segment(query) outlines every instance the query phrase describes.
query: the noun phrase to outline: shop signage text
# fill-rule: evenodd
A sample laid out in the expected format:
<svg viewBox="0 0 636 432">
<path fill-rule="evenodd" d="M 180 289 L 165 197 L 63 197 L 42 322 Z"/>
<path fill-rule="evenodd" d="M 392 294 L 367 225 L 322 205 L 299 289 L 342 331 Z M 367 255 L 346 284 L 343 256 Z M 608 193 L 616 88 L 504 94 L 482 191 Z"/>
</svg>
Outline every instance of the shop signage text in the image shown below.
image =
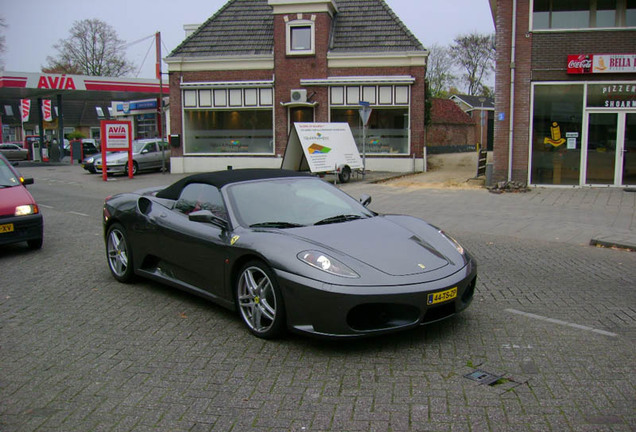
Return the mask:
<svg viewBox="0 0 636 432">
<path fill-rule="evenodd" d="M 42 75 L 39 79 L 37 88 L 53 89 L 76 90 L 76 86 L 72 77 L 67 77 L 64 75 L 59 76 L 51 75 Z"/>
<path fill-rule="evenodd" d="M 636 54 L 576 54 L 574 55 L 568 55 L 567 62 L 567 74 L 573 74 L 620 73 L 636 73 Z"/>
<path fill-rule="evenodd" d="M 636 108 L 636 83 L 619 83 L 608 84 L 588 84 L 587 107 L 612 108 Z"/>
</svg>

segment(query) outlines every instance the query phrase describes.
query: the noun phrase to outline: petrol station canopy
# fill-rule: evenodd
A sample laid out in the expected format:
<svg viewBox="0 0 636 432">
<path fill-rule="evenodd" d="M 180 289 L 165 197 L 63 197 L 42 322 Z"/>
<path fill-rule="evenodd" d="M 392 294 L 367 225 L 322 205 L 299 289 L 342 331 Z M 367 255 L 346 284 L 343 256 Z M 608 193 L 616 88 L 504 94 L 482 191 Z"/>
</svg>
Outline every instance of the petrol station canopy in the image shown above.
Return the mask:
<svg viewBox="0 0 636 432">
<path fill-rule="evenodd" d="M 30 98 L 54 98 L 61 94 L 64 99 L 77 100 L 131 100 L 158 97 L 160 93 L 160 84 L 158 79 L 122 78 L 59 74 L 54 74 L 0 71 L 0 99 L 5 100 L 11 99 L 16 100 Z M 170 93 L 168 83 L 164 81 L 162 90 L 165 97 Z"/>
</svg>

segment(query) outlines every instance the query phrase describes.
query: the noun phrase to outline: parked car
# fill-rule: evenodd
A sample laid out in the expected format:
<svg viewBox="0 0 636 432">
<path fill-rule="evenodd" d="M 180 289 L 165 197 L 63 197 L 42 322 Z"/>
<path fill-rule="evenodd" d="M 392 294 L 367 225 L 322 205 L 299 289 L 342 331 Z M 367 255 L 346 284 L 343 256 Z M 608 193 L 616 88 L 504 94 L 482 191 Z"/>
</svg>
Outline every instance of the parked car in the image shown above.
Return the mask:
<svg viewBox="0 0 636 432">
<path fill-rule="evenodd" d="M 133 141 L 132 147 L 133 165 L 132 169 L 135 176 L 139 171 L 151 170 L 160 170 L 163 168 L 168 169 L 170 162 L 170 149 L 167 142 L 155 139 L 143 139 Z M 128 174 L 128 152 L 112 152 L 107 155 L 107 174 Z M 102 157 L 100 156 L 93 161 L 97 172 L 102 172 Z"/>
<path fill-rule="evenodd" d="M 0 245 L 24 242 L 32 249 L 38 249 L 42 247 L 43 241 L 43 218 L 34 199 L 25 186 L 34 183 L 32 178 L 23 178 L 4 156 L 0 154 Z"/>
<path fill-rule="evenodd" d="M 84 158 L 81 163 L 81 166 L 86 170 L 91 173 L 97 173 L 95 166 L 95 160 L 99 158 L 100 157 L 98 154 L 94 154 Z"/>
<path fill-rule="evenodd" d="M 0 153 L 5 156 L 9 160 L 18 161 L 27 160 L 29 153 L 27 149 L 25 149 L 18 144 L 14 143 L 0 143 Z"/>
<path fill-rule="evenodd" d="M 378 214 L 365 207 L 372 200 L 367 195 L 359 202 L 325 181 L 308 174 L 282 170 L 249 169 L 197 174 L 186 177 L 167 187 L 116 195 L 106 199 L 102 210 L 107 262 L 113 277 L 121 282 L 132 282 L 136 276 L 143 276 L 198 295 L 231 309 L 237 310 L 248 329 L 259 338 L 277 338 L 286 330 L 327 337 L 367 336 L 404 330 L 449 317 L 467 308 L 472 300 L 476 283 L 477 266 L 474 260 L 455 240 L 424 221 L 411 216 Z"/>
</svg>

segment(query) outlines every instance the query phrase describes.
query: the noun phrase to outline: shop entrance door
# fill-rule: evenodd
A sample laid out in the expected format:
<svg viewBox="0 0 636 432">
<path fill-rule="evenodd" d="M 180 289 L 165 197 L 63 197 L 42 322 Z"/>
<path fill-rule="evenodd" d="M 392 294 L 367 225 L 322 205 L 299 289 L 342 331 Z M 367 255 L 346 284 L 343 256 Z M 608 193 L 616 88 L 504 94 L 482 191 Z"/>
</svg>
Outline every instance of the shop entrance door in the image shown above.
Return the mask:
<svg viewBox="0 0 636 432">
<path fill-rule="evenodd" d="M 585 184 L 598 185 L 636 185 L 636 113 L 620 112 L 588 112 L 587 117 L 587 136 L 585 148 Z"/>
<path fill-rule="evenodd" d="M 624 136 L 622 154 L 622 184 L 627 185 L 636 185 L 636 113 L 626 113 L 625 116 Z"/>
</svg>

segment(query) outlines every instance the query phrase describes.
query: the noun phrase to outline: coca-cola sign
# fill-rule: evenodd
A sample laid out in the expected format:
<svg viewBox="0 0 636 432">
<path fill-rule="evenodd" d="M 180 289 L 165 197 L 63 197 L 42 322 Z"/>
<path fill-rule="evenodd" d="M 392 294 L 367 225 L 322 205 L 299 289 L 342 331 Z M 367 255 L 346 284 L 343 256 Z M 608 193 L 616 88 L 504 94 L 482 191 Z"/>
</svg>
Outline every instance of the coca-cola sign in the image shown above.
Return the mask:
<svg viewBox="0 0 636 432">
<path fill-rule="evenodd" d="M 592 69 L 592 61 L 593 55 L 582 54 L 580 55 L 568 55 L 567 70 L 567 74 L 578 74 L 591 73 Z"/>
<path fill-rule="evenodd" d="M 574 55 L 568 55 L 567 62 L 567 74 L 573 74 L 604 73 L 632 73 L 636 72 L 636 54 L 576 54 Z"/>
</svg>

